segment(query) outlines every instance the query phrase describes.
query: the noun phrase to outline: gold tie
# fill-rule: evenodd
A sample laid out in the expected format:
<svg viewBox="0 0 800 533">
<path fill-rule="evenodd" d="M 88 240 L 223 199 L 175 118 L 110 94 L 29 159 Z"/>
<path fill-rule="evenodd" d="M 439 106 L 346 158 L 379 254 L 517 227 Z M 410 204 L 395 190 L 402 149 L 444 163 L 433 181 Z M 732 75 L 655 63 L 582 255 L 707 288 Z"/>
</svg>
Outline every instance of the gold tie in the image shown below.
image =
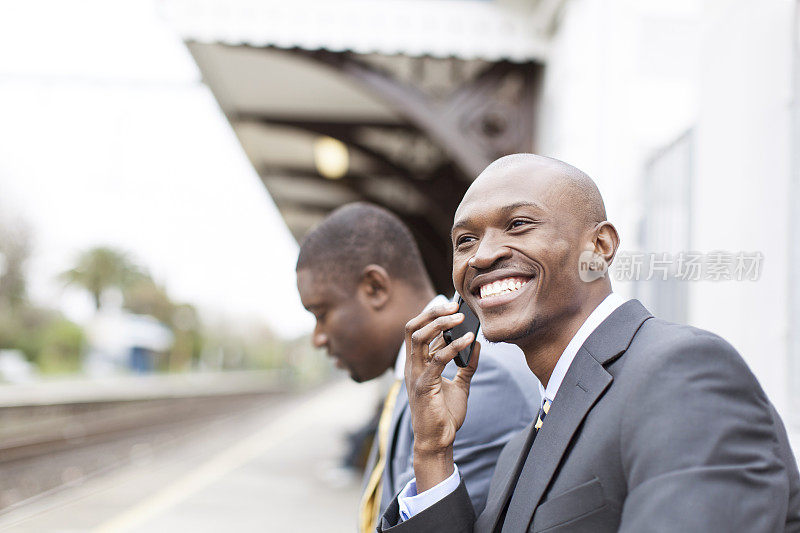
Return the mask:
<svg viewBox="0 0 800 533">
<path fill-rule="evenodd" d="M 542 427 L 544 420 L 549 412 L 552 402 L 553 401 L 544 397 L 543 403 L 539 411 L 536 422 L 534 427 L 537 432 Z"/>
<path fill-rule="evenodd" d="M 380 418 L 376 437 L 378 441 L 378 456 L 372 471 L 369 476 L 360 504 L 359 519 L 359 531 L 366 533 L 375 531 L 377 520 L 379 516 L 379 510 L 381 498 L 382 480 L 386 459 L 386 450 L 392 415 L 402 380 L 396 380 L 391 387 L 385 399 Z"/>
</svg>

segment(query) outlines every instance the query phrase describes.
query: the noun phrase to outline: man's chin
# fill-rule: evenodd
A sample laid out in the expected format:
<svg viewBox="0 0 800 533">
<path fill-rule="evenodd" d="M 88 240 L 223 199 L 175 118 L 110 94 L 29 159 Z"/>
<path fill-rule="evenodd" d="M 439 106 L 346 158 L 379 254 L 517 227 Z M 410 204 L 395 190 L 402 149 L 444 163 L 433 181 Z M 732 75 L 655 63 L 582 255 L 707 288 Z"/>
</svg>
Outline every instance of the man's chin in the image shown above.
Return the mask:
<svg viewBox="0 0 800 533">
<path fill-rule="evenodd" d="M 348 372 L 351 379 L 352 380 L 357 383 L 362 383 L 366 381 L 368 381 L 368 379 L 366 379 L 362 376 L 358 374 L 353 371 L 348 369 Z"/>
<path fill-rule="evenodd" d="M 493 343 L 504 342 L 504 337 L 501 333 L 490 330 L 483 328 L 481 331 L 486 340 Z"/>
<path fill-rule="evenodd" d="M 364 370 L 363 369 L 359 371 L 349 367 L 346 367 L 347 370 L 351 379 L 357 383 L 362 383 L 370 381 L 380 376 L 382 374 L 376 374 L 372 371 L 370 369 Z"/>
<path fill-rule="evenodd" d="M 496 343 L 501 342 L 518 344 L 518 341 L 522 341 L 531 334 L 532 324 L 522 323 L 509 324 L 509 321 L 499 318 L 482 324 L 482 332 L 484 337 L 490 342 Z"/>
</svg>

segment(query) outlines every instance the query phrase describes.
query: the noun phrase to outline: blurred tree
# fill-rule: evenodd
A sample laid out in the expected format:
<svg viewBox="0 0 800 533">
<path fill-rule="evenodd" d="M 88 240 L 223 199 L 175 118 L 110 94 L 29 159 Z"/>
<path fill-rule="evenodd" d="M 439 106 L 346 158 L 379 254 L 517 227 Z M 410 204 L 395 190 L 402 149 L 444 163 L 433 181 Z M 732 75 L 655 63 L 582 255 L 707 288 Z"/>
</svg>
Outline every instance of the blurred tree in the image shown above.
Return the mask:
<svg viewBox="0 0 800 533">
<path fill-rule="evenodd" d="M 17 310 L 11 322 L 15 327 L 14 331 L 3 339 L 4 348 L 18 349 L 44 373 L 71 373 L 80 371 L 86 342 L 84 333 L 81 327 L 66 319 L 57 311 L 27 305 Z M 4 336 L 0 330 L 0 337 Z M 4 321 L 0 320 L 0 326 Z"/>
<path fill-rule="evenodd" d="M 19 314 L 12 312 L 6 305 L 0 305 L 0 349 L 10 349 L 17 348 L 19 338 L 22 331 L 22 323 Z"/>
<path fill-rule="evenodd" d="M 61 316 L 56 319 L 48 322 L 38 331 L 41 345 L 35 359 L 36 364 L 42 372 L 47 374 L 79 372 L 82 368 L 82 355 L 85 344 L 85 338 L 82 328 Z"/>
<path fill-rule="evenodd" d="M 176 306 L 169 297 L 165 288 L 154 281 L 150 276 L 145 274 L 122 288 L 123 296 L 123 307 L 137 314 L 144 314 L 152 316 L 168 326 L 172 326 L 173 316 Z"/>
<path fill-rule="evenodd" d="M 75 267 L 63 273 L 61 277 L 66 283 L 80 286 L 86 289 L 92 296 L 96 309 L 100 309 L 102 295 L 107 289 L 114 288 L 124 290 L 136 282 L 148 277 L 137 265 L 133 263 L 125 253 L 108 247 L 96 247 L 86 251 L 79 256 Z"/>
<path fill-rule="evenodd" d="M 31 236 L 29 228 L 22 221 L 0 223 L 0 310 L 13 311 L 23 304 L 26 298 L 25 264 L 29 257 L 31 249 Z"/>
<path fill-rule="evenodd" d="M 201 326 L 196 309 L 192 305 L 175 303 L 169 296 L 164 286 L 157 283 L 151 277 L 144 275 L 123 289 L 124 307 L 134 313 L 153 316 L 171 329 L 175 340 L 172 348 L 165 362 L 165 369 L 171 371 L 181 371 L 190 369 L 193 362 L 198 360 L 202 347 L 203 338 L 201 332 Z"/>
<path fill-rule="evenodd" d="M 302 373 L 318 375 L 317 363 L 325 358 L 302 356 L 308 351 L 306 338 L 299 349 L 294 347 L 295 343 L 280 339 L 264 325 L 257 322 L 245 326 L 239 322 L 209 328 L 201 322 L 197 310 L 192 305 L 173 301 L 164 285 L 157 282 L 142 268 L 135 264 L 125 252 L 106 247 L 95 247 L 79 255 L 75 267 L 60 275 L 65 282 L 85 288 L 93 297 L 96 309 L 100 309 L 103 293 L 110 288 L 120 289 L 123 308 L 135 314 L 151 316 L 170 328 L 174 336 L 174 342 L 166 356 L 160 360 L 159 369 L 172 372 L 189 370 L 196 366 L 211 369 L 295 369 Z M 26 333 L 17 345 L 46 372 L 67 372 L 79 365 L 80 356 L 73 355 L 83 350 L 84 340 L 81 330 L 59 316 L 45 319 L 41 316 L 33 317 L 23 329 Z M 0 318 L 0 346 L 5 331 L 14 330 L 17 322 L 5 326 Z"/>
<path fill-rule="evenodd" d="M 295 370 L 289 357 L 293 342 L 279 337 L 265 324 L 256 319 L 246 324 L 241 320 L 234 322 L 220 317 L 218 321 L 204 328 L 203 350 L 199 357 L 199 365 L 205 369 L 224 370 L 228 369 L 245 370 Z M 324 363 L 326 358 L 316 355 L 316 360 Z M 305 343 L 311 346 L 310 341 L 304 338 Z"/>
<path fill-rule="evenodd" d="M 172 314 L 172 328 L 175 340 L 169 359 L 169 371 L 175 371 L 186 370 L 199 360 L 203 348 L 204 340 L 201 323 L 196 309 L 191 304 L 181 304 L 176 306 Z"/>
</svg>

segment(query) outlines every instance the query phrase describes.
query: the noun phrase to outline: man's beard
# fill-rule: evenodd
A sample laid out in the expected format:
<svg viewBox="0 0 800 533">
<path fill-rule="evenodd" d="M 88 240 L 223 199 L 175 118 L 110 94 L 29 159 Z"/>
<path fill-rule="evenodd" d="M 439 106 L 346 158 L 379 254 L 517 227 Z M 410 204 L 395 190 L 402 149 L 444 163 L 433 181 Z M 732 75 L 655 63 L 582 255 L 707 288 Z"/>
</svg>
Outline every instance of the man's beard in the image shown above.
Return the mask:
<svg viewBox="0 0 800 533">
<path fill-rule="evenodd" d="M 501 334 L 493 335 L 483 331 L 484 336 L 489 342 L 496 343 L 504 342 L 506 343 L 517 344 L 521 341 L 525 340 L 542 330 L 542 319 L 533 318 L 524 328 L 512 332 L 504 336 Z"/>
</svg>

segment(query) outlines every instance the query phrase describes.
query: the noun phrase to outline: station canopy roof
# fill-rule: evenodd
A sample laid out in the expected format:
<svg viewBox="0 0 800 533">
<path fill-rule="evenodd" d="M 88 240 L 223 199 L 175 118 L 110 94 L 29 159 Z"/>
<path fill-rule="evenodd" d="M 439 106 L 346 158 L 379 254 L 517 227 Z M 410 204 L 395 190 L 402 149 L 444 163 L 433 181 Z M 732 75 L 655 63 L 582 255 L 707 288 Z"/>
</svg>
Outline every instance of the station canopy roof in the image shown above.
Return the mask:
<svg viewBox="0 0 800 533">
<path fill-rule="evenodd" d="M 493 78 L 478 79 L 494 67 L 504 68 L 495 77 L 499 80 L 508 73 L 525 76 L 544 61 L 550 36 L 564 0 L 161 0 L 162 13 L 188 46 L 202 74 L 294 236 L 299 239 L 331 210 L 349 201 L 368 200 L 394 210 L 413 230 L 428 265 L 449 263 L 449 231 L 454 208 L 467 186 L 460 181 L 473 178 L 485 160 L 472 157 L 480 150 L 467 147 L 470 130 L 498 129 L 485 123 L 486 117 L 502 124 L 518 121 L 519 108 L 500 102 L 483 110 L 478 102 L 492 100 Z M 319 174 L 318 143 L 322 135 L 339 139 L 348 145 L 347 173 L 340 179 L 326 179 Z M 442 142 L 443 133 L 428 132 L 450 122 L 457 142 Z M 440 287 L 449 283 L 448 268 L 434 268 L 434 282 Z M 461 160 L 473 158 L 472 165 L 454 165 L 454 146 L 462 147 Z M 502 88 L 503 94 L 530 92 L 529 85 Z M 520 122 L 534 124 L 533 111 L 523 117 Z M 507 149 L 494 147 L 486 153 L 500 154 Z M 493 141 L 502 142 L 509 135 L 495 135 Z M 425 123 L 427 115 L 437 117 Z"/>
<path fill-rule="evenodd" d="M 338 52 L 347 51 L 364 54 L 452 57 L 467 59 L 526 61 L 543 60 L 555 14 L 563 0 L 226 0 L 168 0 L 164 3 L 165 13 L 186 40 L 263 47 L 322 49 Z"/>
</svg>

